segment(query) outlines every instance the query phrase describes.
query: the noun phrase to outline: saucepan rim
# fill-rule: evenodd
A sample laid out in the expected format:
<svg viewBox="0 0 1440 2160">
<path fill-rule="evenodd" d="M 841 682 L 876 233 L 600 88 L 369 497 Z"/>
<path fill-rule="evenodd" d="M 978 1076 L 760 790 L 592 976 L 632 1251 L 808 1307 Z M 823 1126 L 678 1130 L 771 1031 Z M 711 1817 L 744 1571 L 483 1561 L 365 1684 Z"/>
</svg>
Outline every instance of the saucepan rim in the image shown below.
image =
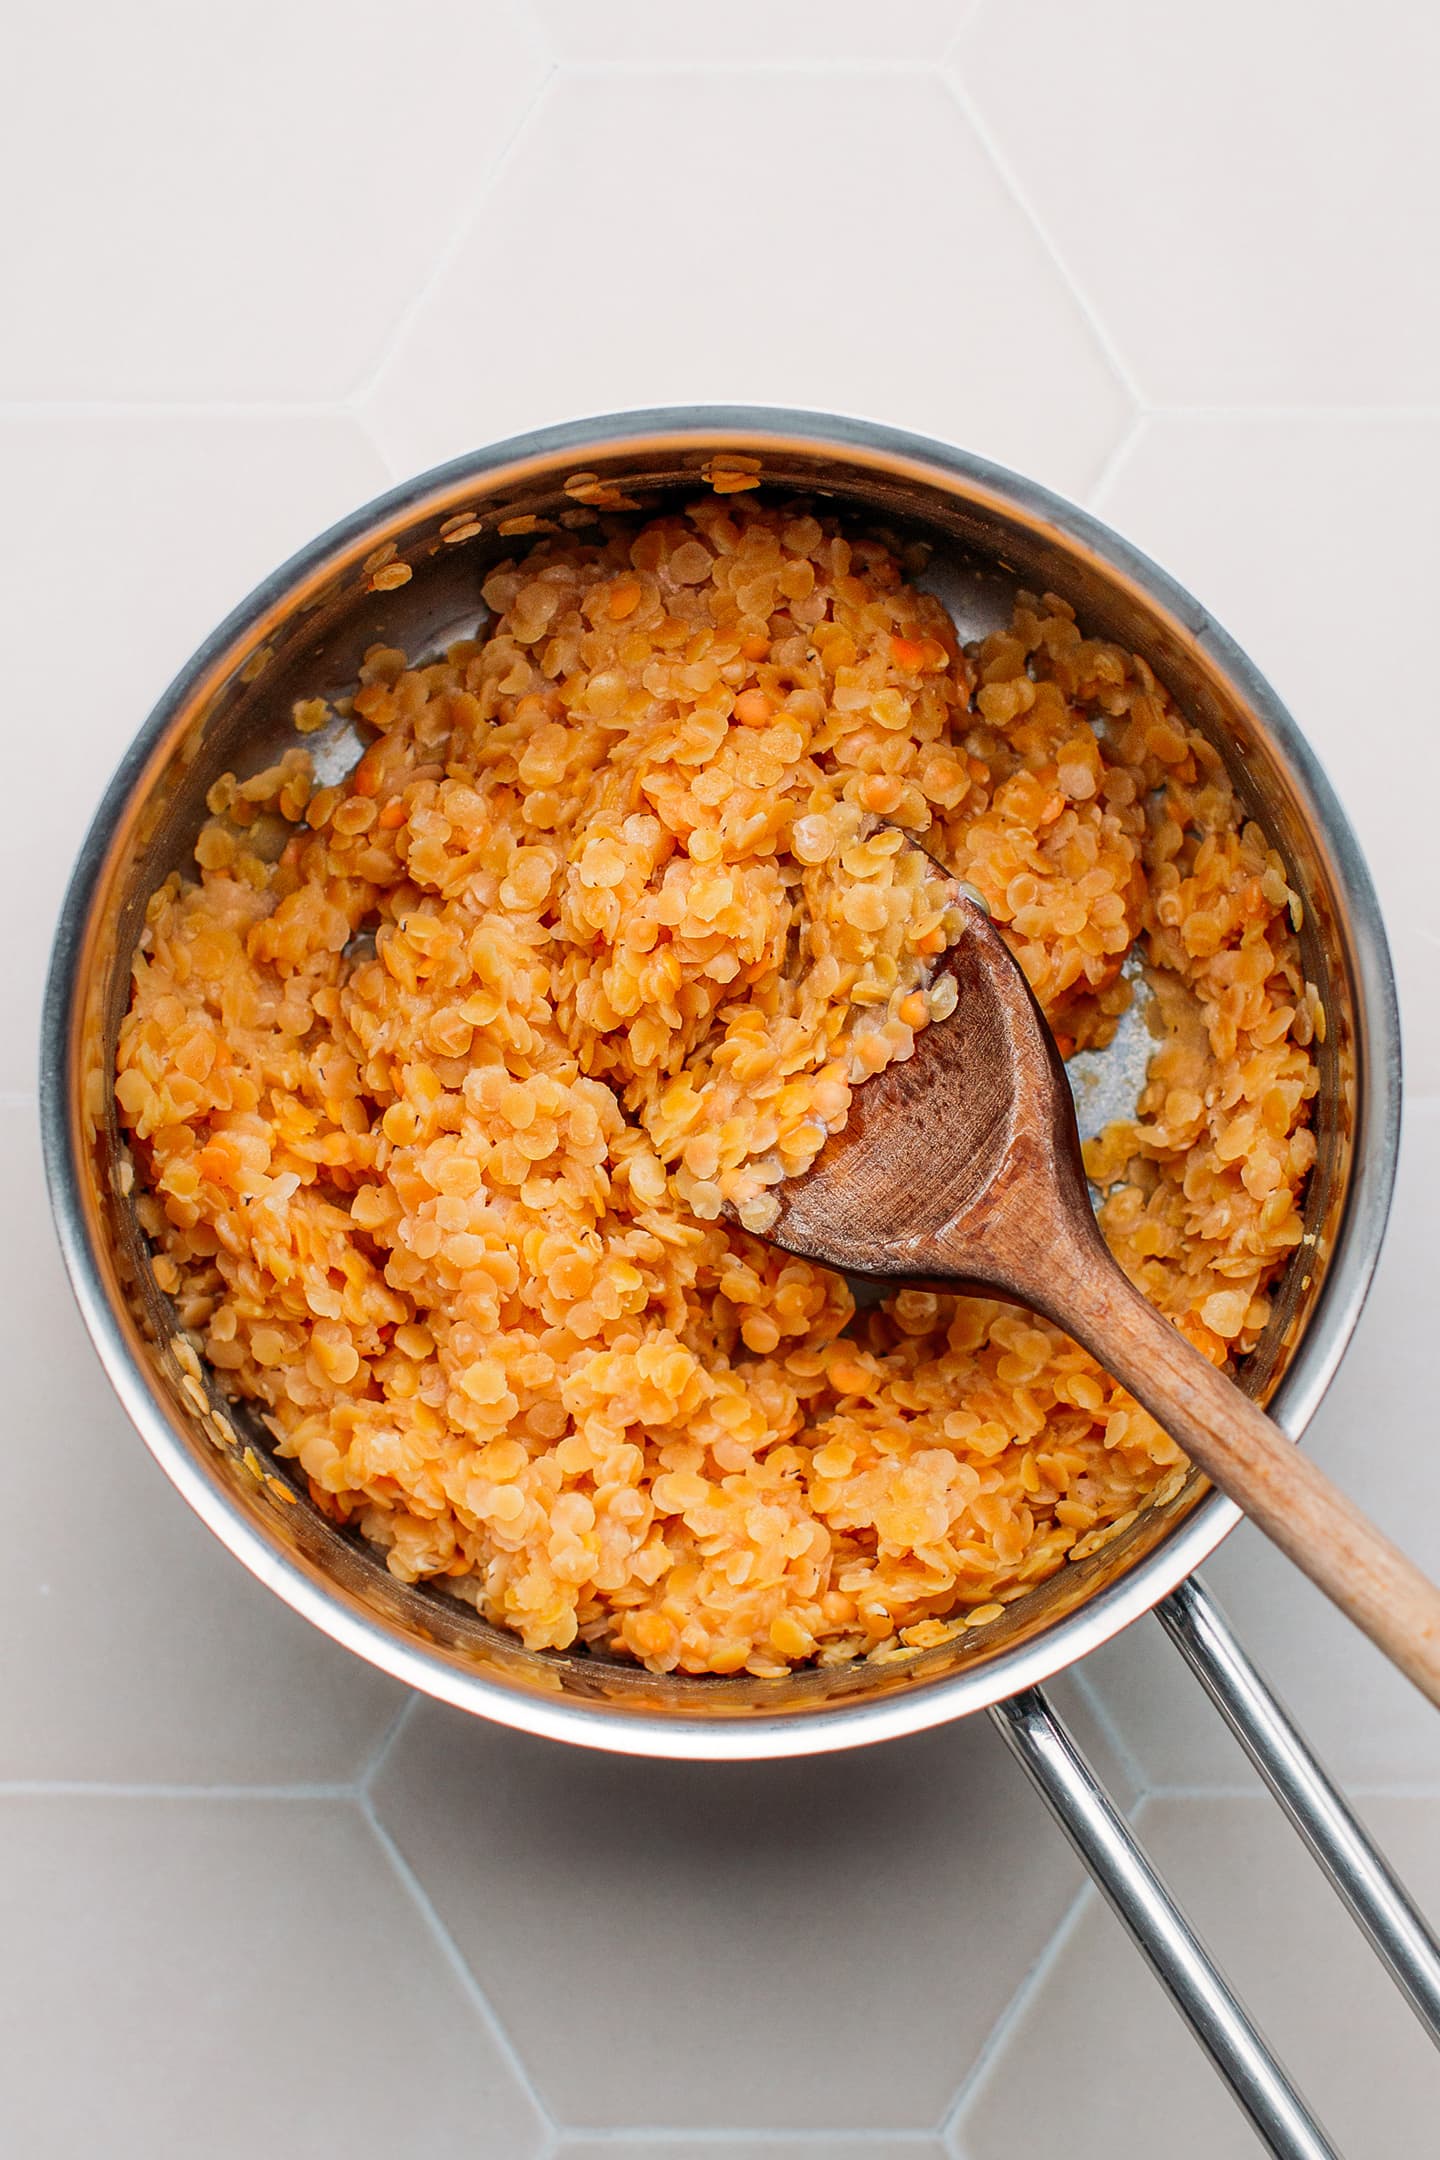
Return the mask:
<svg viewBox="0 0 1440 2160">
<path fill-rule="evenodd" d="M 557 425 L 482 449 L 412 478 L 341 519 L 266 578 L 204 642 L 161 697 L 112 777 L 82 847 L 58 921 L 41 1025 L 40 1117 L 52 1209 L 75 1297 L 108 1377 L 146 1445 L 190 1506 L 249 1571 L 333 1639 L 412 1688 L 505 1725 L 564 1741 L 630 1754 L 723 1761 L 827 1752 L 930 1728 L 1053 1677 L 1155 1605 L 1211 1553 L 1241 1518 L 1230 1502 L 1210 1492 L 1156 1549 L 1049 1627 L 977 1664 L 910 1688 L 855 1697 L 805 1713 L 726 1716 L 640 1710 L 511 1687 L 345 1599 L 317 1572 L 308 1570 L 224 1484 L 203 1470 L 179 1421 L 144 1368 L 102 1267 L 95 1222 L 84 1201 L 81 1016 L 113 839 L 152 783 L 173 729 L 258 626 L 364 546 L 487 478 L 598 454 L 789 449 L 963 485 L 969 496 L 1056 538 L 1184 631 L 1254 715 L 1294 791 L 1332 887 L 1354 996 L 1356 1086 L 1349 1188 L 1317 1301 L 1270 1405 L 1291 1436 L 1301 1435 L 1337 1368 L 1363 1304 L 1379 1253 L 1394 1180 L 1400 1121 L 1400 1043 L 1393 970 L 1373 885 L 1354 834 L 1311 747 L 1259 670 L 1195 599 L 1147 557 L 1095 518 L 1047 489 L 969 452 L 867 420 L 772 408 L 713 406 L 626 412 Z"/>
</svg>

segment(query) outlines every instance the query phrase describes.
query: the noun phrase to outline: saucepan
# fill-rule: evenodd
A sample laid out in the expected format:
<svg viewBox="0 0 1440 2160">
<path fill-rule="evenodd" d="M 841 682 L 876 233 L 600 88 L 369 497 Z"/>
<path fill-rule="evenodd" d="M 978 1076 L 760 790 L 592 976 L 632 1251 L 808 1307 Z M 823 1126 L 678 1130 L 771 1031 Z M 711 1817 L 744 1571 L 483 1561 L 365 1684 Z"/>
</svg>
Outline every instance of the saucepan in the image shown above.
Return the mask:
<svg viewBox="0 0 1440 2160">
<path fill-rule="evenodd" d="M 1048 1703 L 1042 1684 L 1155 1608 L 1430 2028 L 1440 2034 L 1440 1959 L 1420 1919 L 1193 1574 L 1238 1521 L 1236 1509 L 1194 1474 L 1108 1542 L 953 1642 L 898 1658 L 765 1680 L 659 1674 L 591 1656 L 529 1651 L 452 1598 L 395 1580 L 375 1553 L 320 1514 L 272 1455 L 265 1429 L 221 1395 L 185 1340 L 185 1317 L 159 1289 L 133 1206 L 134 1180 L 111 1095 L 116 1039 L 147 899 L 166 875 L 189 864 L 208 789 L 223 771 L 258 771 L 292 740 L 293 702 L 352 682 L 364 650 L 379 641 L 422 659 L 477 627 L 485 572 L 542 524 L 582 530 L 614 509 L 656 509 L 717 484 L 812 497 L 856 524 L 928 543 L 925 576 L 969 640 L 1007 621 L 1017 588 L 1060 594 L 1086 629 L 1140 653 L 1223 756 L 1240 796 L 1279 847 L 1303 904 L 1302 959 L 1327 1013 L 1305 1229 L 1241 1379 L 1298 1441 L 1345 1352 L 1379 1253 L 1394 1174 L 1401 1101 L 1394 981 L 1372 884 L 1344 815 L 1300 730 L 1255 668 L 1198 603 L 1134 548 L 1068 502 L 973 455 L 867 422 L 781 411 L 712 408 L 643 412 L 561 426 L 477 452 L 408 483 L 347 518 L 278 570 L 217 629 L 158 703 L 112 781 L 83 848 L 62 913 L 47 993 L 42 1066 L 44 1142 L 56 1220 L 77 1299 L 108 1373 L 140 1435 L 187 1502 L 256 1577 L 341 1644 L 400 1680 L 469 1712 L 554 1739 L 634 1754 L 722 1760 L 815 1753 L 879 1741 L 989 1710 L 1274 2152 L 1312 2159 L 1331 2150 Z M 1131 1036 L 1087 1075 L 1090 1117 L 1133 1107 L 1145 1053 Z M 359 754 L 360 742 L 339 722 L 313 746 L 324 778 L 338 777 Z"/>
</svg>

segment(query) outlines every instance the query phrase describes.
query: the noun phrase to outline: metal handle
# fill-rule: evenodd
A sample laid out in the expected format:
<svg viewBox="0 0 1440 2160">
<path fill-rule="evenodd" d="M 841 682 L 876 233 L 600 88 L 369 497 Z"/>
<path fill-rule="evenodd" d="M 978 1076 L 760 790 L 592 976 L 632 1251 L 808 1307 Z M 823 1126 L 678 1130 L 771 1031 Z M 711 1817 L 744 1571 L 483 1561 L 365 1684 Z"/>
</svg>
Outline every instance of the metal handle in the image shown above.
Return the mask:
<svg viewBox="0 0 1440 2160">
<path fill-rule="evenodd" d="M 1159 1619 L 1434 2040 L 1440 2045 L 1440 1944 L 1280 1702 L 1238 1644 L 1221 1609 L 1197 1580 L 1191 1577 L 1155 1609 Z"/>
<path fill-rule="evenodd" d="M 1330 2144 L 1083 1755 L 1039 1691 L 1033 1689 L 994 1707 L 991 1717 L 1259 2135 L 1276 2160 L 1338 2160 Z M 1193 1577 L 1155 1609 L 1162 1623 L 1434 2040 L 1440 2043 L 1440 1944 L 1282 1705 L 1237 1643 L 1221 1610 Z"/>
<path fill-rule="evenodd" d="M 1340 2160 L 1330 2144 L 1090 1766 L 1041 1693 L 1033 1688 L 991 1708 L 991 1717 L 1110 1903 L 1276 2160 Z"/>
</svg>

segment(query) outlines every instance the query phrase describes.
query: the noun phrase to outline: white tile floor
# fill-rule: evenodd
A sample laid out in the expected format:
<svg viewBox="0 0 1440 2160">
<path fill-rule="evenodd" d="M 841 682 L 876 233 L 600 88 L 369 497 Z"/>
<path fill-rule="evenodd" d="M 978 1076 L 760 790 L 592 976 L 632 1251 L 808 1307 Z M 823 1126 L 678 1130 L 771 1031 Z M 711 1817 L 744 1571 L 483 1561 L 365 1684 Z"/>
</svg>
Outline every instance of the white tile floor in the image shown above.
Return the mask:
<svg viewBox="0 0 1440 2160">
<path fill-rule="evenodd" d="M 0 1446 L 21 1513 L 0 1586 L 0 2150 L 38 2156 L 372 2156 L 432 2147 L 483 2159 L 1010 2160 L 1048 2153 L 1217 2160 L 1255 2145 L 986 1729 L 968 1726 L 860 1757 L 745 1771 L 661 1770 L 545 1749 L 403 1698 L 280 1609 L 193 1523 L 138 1447 L 89 1354 L 48 1235 L 34 1133 L 34 1026 L 49 923 L 90 807 L 153 697 L 216 618 L 292 547 L 393 477 L 513 429 L 609 407 L 723 396 L 864 412 L 965 443 L 1087 500 L 1189 582 L 1272 674 L 1324 758 L 1375 866 L 1401 973 L 1411 1103 L 1393 1233 L 1376 1292 L 1311 1444 L 1432 1568 L 1440 1568 L 1431 1339 L 1440 1176 L 1440 911 L 1427 818 L 1440 779 L 1430 625 L 1439 586 L 1440 300 L 1429 266 L 1439 202 L 1436 14 L 1407 0 L 1267 0 L 1157 9 L 1138 0 L 530 0 L 261 0 L 241 10 L 57 0 L 12 32 L 0 160 L 0 476 L 12 802 L 0 1049 L 0 1321 L 10 1382 Z M 1064 1704 L 1353 2160 L 1429 2151 L 1440 2101 L 1437 2065 L 1149 1622 L 1067 1685 Z M 1433 1911 L 1440 1913 L 1440 1727 L 1304 1584 L 1242 1530 L 1209 1576 Z"/>
</svg>

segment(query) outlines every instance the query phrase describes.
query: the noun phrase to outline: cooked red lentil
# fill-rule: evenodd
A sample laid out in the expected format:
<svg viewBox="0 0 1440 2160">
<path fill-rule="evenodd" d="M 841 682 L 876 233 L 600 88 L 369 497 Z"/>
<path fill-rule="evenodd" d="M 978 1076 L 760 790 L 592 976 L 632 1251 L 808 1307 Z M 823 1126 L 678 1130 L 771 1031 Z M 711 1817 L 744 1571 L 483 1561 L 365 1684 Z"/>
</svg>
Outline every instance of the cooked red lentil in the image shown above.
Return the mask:
<svg viewBox="0 0 1440 2160">
<path fill-rule="evenodd" d="M 1144 1291 L 1217 1362 L 1252 1347 L 1267 1317 L 1266 1287 L 1299 1239 L 1319 1001 L 1302 976 L 1283 864 L 1140 658 L 1084 636 L 1061 601 L 1021 598 L 1009 629 L 962 653 L 947 615 L 880 542 L 850 538 L 803 507 L 761 509 L 730 496 L 665 520 L 544 541 L 488 578 L 489 633 L 426 668 L 373 649 L 349 709 L 374 739 L 343 785 L 317 787 L 303 746 L 260 777 L 215 786 L 192 880 L 173 877 L 152 899 L 120 1042 L 117 1098 L 135 1147 L 157 1278 L 227 1391 L 256 1405 L 321 1508 L 374 1541 L 400 1578 L 436 1580 L 536 1647 L 596 1646 L 665 1670 L 766 1674 L 935 1642 L 1094 1548 L 1183 1460 L 1152 1420 L 1056 1329 L 996 1303 L 907 1289 L 860 1317 L 841 1278 L 774 1252 L 720 1213 L 764 1225 L 768 1190 L 844 1123 L 851 1090 L 943 1010 L 929 970 L 947 940 L 944 889 L 914 879 L 893 827 L 907 828 L 987 898 L 1066 1047 L 1104 1042 L 1130 995 L 1120 965 L 1137 945 L 1153 972 L 1164 1030 L 1136 1116 L 1090 1147 L 1107 1238 Z M 318 699 L 296 708 L 301 735 L 331 716 Z"/>
</svg>

